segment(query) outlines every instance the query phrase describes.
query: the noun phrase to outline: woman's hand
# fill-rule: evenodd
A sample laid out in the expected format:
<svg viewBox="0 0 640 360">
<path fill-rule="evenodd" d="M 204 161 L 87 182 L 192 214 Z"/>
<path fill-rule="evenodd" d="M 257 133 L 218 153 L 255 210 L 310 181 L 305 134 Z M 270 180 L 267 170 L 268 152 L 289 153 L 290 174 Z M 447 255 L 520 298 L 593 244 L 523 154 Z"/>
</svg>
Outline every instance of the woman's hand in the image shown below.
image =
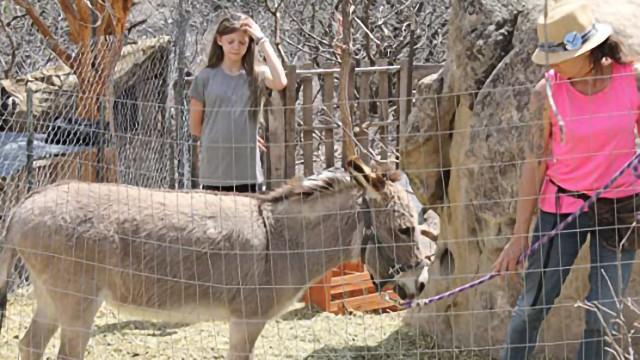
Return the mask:
<svg viewBox="0 0 640 360">
<path fill-rule="evenodd" d="M 528 235 L 517 234 L 512 236 L 512 237 L 505 247 L 493 266 L 493 271 L 500 274 L 503 274 L 516 271 L 519 267 L 518 260 L 523 252 L 529 248 Z"/>
<path fill-rule="evenodd" d="M 264 38 L 265 36 L 258 25 L 251 18 L 247 16 L 247 17 L 243 19 L 241 24 L 240 27 L 245 31 L 257 42 Z"/>
</svg>

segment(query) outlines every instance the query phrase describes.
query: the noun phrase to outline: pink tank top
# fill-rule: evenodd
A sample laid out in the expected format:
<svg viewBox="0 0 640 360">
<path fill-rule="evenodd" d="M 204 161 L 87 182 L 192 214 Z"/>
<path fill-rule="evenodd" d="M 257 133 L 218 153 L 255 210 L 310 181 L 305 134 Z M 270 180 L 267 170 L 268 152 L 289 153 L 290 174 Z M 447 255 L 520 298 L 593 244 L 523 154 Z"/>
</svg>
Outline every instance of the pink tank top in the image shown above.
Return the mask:
<svg viewBox="0 0 640 360">
<path fill-rule="evenodd" d="M 559 195 L 558 209 L 556 209 L 556 196 L 557 188 L 554 183 L 566 189 L 584 192 L 590 195 L 603 186 L 634 156 L 636 150 L 634 133 L 640 104 L 633 65 L 614 64 L 612 77 L 608 86 L 600 92 L 590 96 L 580 93 L 564 78 L 553 70 L 549 71 L 546 75 L 551 82 L 553 96 L 558 112 L 564 121 L 564 131 L 565 141 L 561 142 L 559 125 L 555 115 L 551 112 L 551 157 L 547 164 L 546 176 L 542 186 L 539 206 L 542 211 L 568 213 L 577 211 L 584 202 L 571 196 Z M 618 198 L 640 192 L 640 183 L 628 169 L 602 197 L 609 198 Z"/>
</svg>

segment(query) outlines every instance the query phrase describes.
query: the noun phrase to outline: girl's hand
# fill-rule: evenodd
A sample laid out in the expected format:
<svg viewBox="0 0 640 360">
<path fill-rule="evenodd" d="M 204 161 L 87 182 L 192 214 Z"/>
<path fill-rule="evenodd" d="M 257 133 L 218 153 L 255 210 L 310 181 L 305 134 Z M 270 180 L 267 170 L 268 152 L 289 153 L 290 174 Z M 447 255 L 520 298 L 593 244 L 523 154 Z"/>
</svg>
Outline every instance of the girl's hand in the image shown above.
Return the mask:
<svg viewBox="0 0 640 360">
<path fill-rule="evenodd" d="M 240 27 L 245 31 L 257 42 L 264 38 L 265 36 L 258 25 L 251 18 L 247 16 L 247 17 L 243 19 L 241 24 Z"/>
<path fill-rule="evenodd" d="M 257 145 L 260 151 L 265 152 L 267 151 L 267 146 L 265 140 L 259 136 L 257 138 Z"/>
</svg>

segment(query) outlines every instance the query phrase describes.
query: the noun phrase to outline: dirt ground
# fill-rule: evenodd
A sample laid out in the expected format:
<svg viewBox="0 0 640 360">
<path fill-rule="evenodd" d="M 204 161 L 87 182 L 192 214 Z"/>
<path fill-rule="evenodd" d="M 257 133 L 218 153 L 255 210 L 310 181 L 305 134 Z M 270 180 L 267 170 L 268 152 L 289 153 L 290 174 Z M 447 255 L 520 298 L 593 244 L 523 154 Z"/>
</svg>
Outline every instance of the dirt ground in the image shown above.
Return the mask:
<svg viewBox="0 0 640 360">
<path fill-rule="evenodd" d="M 258 340 L 255 351 L 255 359 L 455 359 L 485 358 L 478 354 L 468 356 L 458 353 L 435 351 L 434 340 L 402 325 L 402 313 L 372 314 L 357 314 L 346 316 L 338 316 L 313 310 L 303 303 L 298 303 L 280 319 L 270 321 Z M 87 359 L 222 359 L 228 349 L 227 323 L 223 322 L 211 322 L 185 326 L 139 321 L 121 316 L 104 305 L 97 316 L 93 335 L 87 351 Z M 25 290 L 21 290 L 10 296 L 6 322 L 0 334 L 0 359 L 18 359 L 18 339 L 25 332 L 31 317 L 34 303 Z M 57 334 L 45 353 L 45 359 L 54 359 L 58 340 Z"/>
</svg>

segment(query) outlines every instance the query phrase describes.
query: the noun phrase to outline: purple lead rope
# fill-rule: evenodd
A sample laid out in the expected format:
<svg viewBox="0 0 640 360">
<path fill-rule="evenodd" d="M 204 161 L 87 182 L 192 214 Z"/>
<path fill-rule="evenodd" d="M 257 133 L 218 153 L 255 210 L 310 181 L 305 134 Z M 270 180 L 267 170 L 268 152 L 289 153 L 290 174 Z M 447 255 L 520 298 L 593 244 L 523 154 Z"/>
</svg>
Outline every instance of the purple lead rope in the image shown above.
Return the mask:
<svg viewBox="0 0 640 360">
<path fill-rule="evenodd" d="M 586 210 L 600 197 L 602 193 L 609 189 L 625 171 L 631 168 L 635 177 L 640 180 L 640 171 L 639 167 L 640 153 L 638 153 L 623 167 L 612 177 L 610 181 L 592 195 L 583 205 L 579 210 L 572 214 L 551 231 L 544 236 L 541 240 L 534 244 L 526 251 L 522 253 L 517 262 L 520 263 L 543 244 L 547 242 L 567 226 L 567 224 L 576 219 L 582 212 Z M 473 288 L 486 282 L 499 275 L 497 272 L 492 272 L 478 279 L 451 290 L 426 299 L 404 301 L 400 305 L 407 309 L 409 308 L 425 306 L 439 301 Z"/>
</svg>

